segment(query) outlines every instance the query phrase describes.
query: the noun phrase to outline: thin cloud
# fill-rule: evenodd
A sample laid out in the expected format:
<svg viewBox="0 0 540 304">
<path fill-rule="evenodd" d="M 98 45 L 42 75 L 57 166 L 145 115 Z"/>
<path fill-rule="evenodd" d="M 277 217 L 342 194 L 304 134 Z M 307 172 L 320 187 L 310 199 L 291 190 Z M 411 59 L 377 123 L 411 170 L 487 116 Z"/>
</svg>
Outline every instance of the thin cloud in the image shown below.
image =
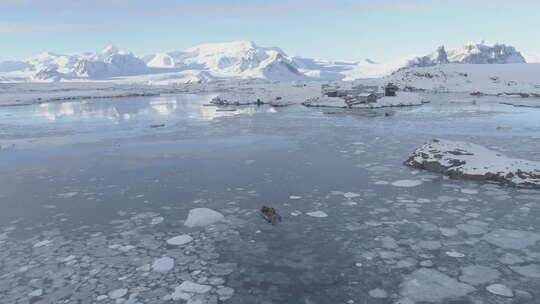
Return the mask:
<svg viewBox="0 0 540 304">
<path fill-rule="evenodd" d="M 77 31 L 97 30 L 107 28 L 109 27 L 105 25 L 95 25 L 55 24 L 38 25 L 34 24 L 14 23 L 0 23 L 0 33 L 13 33 L 36 32 L 54 32 Z"/>
</svg>

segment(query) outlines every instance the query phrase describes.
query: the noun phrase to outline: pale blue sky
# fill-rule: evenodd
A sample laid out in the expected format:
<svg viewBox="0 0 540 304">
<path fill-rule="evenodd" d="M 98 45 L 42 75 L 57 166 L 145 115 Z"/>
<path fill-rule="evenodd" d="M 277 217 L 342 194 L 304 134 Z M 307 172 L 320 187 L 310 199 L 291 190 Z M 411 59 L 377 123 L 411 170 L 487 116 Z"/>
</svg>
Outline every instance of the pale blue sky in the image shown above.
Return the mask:
<svg viewBox="0 0 540 304">
<path fill-rule="evenodd" d="M 236 0 L 232 1 L 210 0 L 41 0 L 0 0 L 0 60 L 19 59 L 36 55 L 44 51 L 64 53 L 99 50 L 110 43 L 141 56 L 159 51 L 182 50 L 200 43 L 251 40 L 262 46 L 280 46 L 287 54 L 326 59 L 355 59 L 370 58 L 380 62 L 403 56 L 428 53 L 442 44 L 450 48 L 461 46 L 465 43 L 482 40 L 510 44 L 525 53 L 540 54 L 540 0 L 359 0 L 354 1 L 300 0 Z"/>
</svg>

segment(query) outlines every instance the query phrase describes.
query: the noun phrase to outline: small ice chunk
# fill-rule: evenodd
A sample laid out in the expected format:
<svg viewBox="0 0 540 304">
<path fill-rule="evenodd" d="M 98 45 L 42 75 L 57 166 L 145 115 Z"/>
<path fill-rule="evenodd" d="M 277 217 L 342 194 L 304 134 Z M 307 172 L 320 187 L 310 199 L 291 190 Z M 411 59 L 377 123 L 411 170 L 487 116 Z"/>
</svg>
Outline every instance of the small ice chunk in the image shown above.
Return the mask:
<svg viewBox="0 0 540 304">
<path fill-rule="evenodd" d="M 398 248 L 398 244 L 397 243 L 392 237 L 386 236 L 382 238 L 381 239 L 382 247 L 386 249 L 394 249 Z"/>
<path fill-rule="evenodd" d="M 175 288 L 175 293 L 178 291 L 185 293 L 189 293 L 204 294 L 209 292 L 212 288 L 212 286 L 208 285 L 197 284 L 197 283 L 189 281 L 184 281 L 179 286 Z M 174 300 L 174 295 L 173 298 Z"/>
<path fill-rule="evenodd" d="M 462 258 L 466 256 L 462 253 L 455 251 L 448 251 L 444 253 L 446 254 L 446 255 L 450 257 L 457 258 Z"/>
<path fill-rule="evenodd" d="M 441 233 L 442 234 L 447 237 L 451 237 L 457 235 L 458 231 L 457 229 L 451 228 L 439 228 L 439 229 Z"/>
<path fill-rule="evenodd" d="M 152 225 L 156 225 L 161 224 L 164 220 L 164 218 L 162 217 L 155 217 L 154 219 L 153 217 L 150 224 Z"/>
<path fill-rule="evenodd" d="M 540 235 L 533 232 L 527 231 L 512 230 L 502 229 L 496 229 L 484 236 L 484 240 L 496 246 L 506 249 L 524 249 L 535 244 L 540 240 Z"/>
<path fill-rule="evenodd" d="M 168 272 L 174 268 L 174 259 L 173 259 L 169 257 L 161 257 L 163 258 L 156 259 L 152 264 L 152 269 L 157 272 L 164 273 Z"/>
<path fill-rule="evenodd" d="M 343 194 L 344 197 L 348 199 L 357 198 L 355 197 L 360 197 L 361 195 L 357 193 L 351 192 L 347 192 Z"/>
<path fill-rule="evenodd" d="M 298 200 L 302 198 L 301 196 L 292 195 L 288 197 L 290 198 L 288 199 L 294 200 Z"/>
<path fill-rule="evenodd" d="M 168 245 L 178 246 L 186 244 L 191 242 L 193 239 L 192 237 L 186 234 L 183 234 L 169 239 L 166 241 Z"/>
<path fill-rule="evenodd" d="M 106 295 L 100 295 L 96 297 L 96 301 L 99 302 L 104 300 L 108 298 L 108 296 Z"/>
<path fill-rule="evenodd" d="M 77 258 L 76 257 L 75 255 L 69 255 L 69 256 L 63 259 L 62 258 L 62 262 L 67 263 Z"/>
<path fill-rule="evenodd" d="M 306 213 L 308 216 L 319 218 L 324 218 L 328 216 L 325 212 L 321 211 L 315 211 Z"/>
<path fill-rule="evenodd" d="M 422 181 L 418 180 L 399 180 L 394 182 L 393 181 L 392 185 L 398 187 L 414 187 L 418 186 L 422 184 Z"/>
<path fill-rule="evenodd" d="M 297 216 L 298 216 L 302 214 L 303 213 L 298 210 L 296 210 L 292 212 L 291 211 L 291 215 L 296 217 Z"/>
<path fill-rule="evenodd" d="M 228 275 L 232 273 L 236 267 L 236 264 L 232 263 L 223 263 L 219 264 L 215 264 L 209 269 L 210 273 L 216 276 L 224 276 Z"/>
<path fill-rule="evenodd" d="M 63 198 L 70 198 L 77 195 L 79 193 L 77 192 L 67 192 L 65 193 L 61 193 L 57 194 L 58 197 Z"/>
<path fill-rule="evenodd" d="M 442 246 L 440 241 L 420 241 L 418 245 L 423 249 L 427 250 L 431 250 L 431 251 L 440 249 Z"/>
<path fill-rule="evenodd" d="M 460 281 L 473 285 L 478 285 L 487 283 L 495 280 L 499 278 L 501 274 L 498 270 L 486 266 L 475 265 L 471 266 L 461 267 L 461 275 L 459 278 Z"/>
<path fill-rule="evenodd" d="M 373 289 L 368 292 L 371 297 L 379 299 L 383 299 L 388 297 L 388 293 L 384 290 L 379 288 L 375 288 L 377 289 Z"/>
<path fill-rule="evenodd" d="M 225 301 L 231 298 L 234 294 L 234 289 L 229 287 L 221 287 L 223 288 L 219 288 L 216 292 L 218 295 L 220 301 Z"/>
<path fill-rule="evenodd" d="M 116 299 L 124 297 L 127 294 L 128 290 L 129 289 L 123 288 L 119 289 L 118 289 L 111 291 L 108 293 L 108 297 L 112 299 Z"/>
<path fill-rule="evenodd" d="M 486 287 L 486 290 L 493 294 L 505 297 L 513 297 L 514 295 L 513 291 L 509 288 L 506 286 L 502 284 L 493 284 Z"/>
<path fill-rule="evenodd" d="M 33 246 L 34 248 L 38 248 L 50 245 L 53 242 L 49 240 L 44 240 L 34 244 Z"/>
<path fill-rule="evenodd" d="M 428 268 L 433 266 L 434 265 L 432 261 L 430 260 L 423 260 L 425 261 L 421 261 L 420 264 L 423 267 L 428 267 Z"/>
<path fill-rule="evenodd" d="M 189 211 L 188 217 L 184 223 L 185 226 L 190 227 L 203 227 L 224 221 L 224 216 L 220 213 L 211 209 L 205 208 L 196 208 Z"/>
<path fill-rule="evenodd" d="M 33 291 L 28 294 L 28 295 L 30 298 L 39 297 L 43 295 L 43 290 L 41 289 L 37 289 Z"/>
<path fill-rule="evenodd" d="M 476 194 L 478 194 L 478 190 L 474 189 L 470 189 L 464 188 L 465 189 L 461 189 L 461 193 L 473 195 Z"/>
<path fill-rule="evenodd" d="M 212 277 L 209 279 L 209 283 L 212 285 L 223 285 L 225 283 L 225 279 L 224 279 L 220 277 Z"/>
<path fill-rule="evenodd" d="M 148 272 L 151 270 L 151 265 L 149 264 L 145 264 L 141 266 L 136 268 L 137 271 Z"/>
</svg>

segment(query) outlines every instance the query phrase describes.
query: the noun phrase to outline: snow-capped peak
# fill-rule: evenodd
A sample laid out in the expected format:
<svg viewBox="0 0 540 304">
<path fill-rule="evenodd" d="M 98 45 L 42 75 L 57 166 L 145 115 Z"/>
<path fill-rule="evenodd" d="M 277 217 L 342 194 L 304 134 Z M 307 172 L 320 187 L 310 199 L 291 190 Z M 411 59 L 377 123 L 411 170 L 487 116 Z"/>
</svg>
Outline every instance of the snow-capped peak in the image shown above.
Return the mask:
<svg viewBox="0 0 540 304">
<path fill-rule="evenodd" d="M 113 45 L 110 45 L 106 47 L 99 53 L 102 55 L 107 57 L 112 55 L 117 54 L 120 52 L 118 48 L 117 47 Z"/>
<path fill-rule="evenodd" d="M 497 64 L 520 63 L 526 63 L 525 59 L 520 52 L 517 51 L 514 47 L 496 43 L 492 44 L 482 40 L 478 43 L 470 43 L 465 45 L 461 48 L 450 50 L 447 52 L 449 61 L 452 62 L 478 64 Z"/>
</svg>

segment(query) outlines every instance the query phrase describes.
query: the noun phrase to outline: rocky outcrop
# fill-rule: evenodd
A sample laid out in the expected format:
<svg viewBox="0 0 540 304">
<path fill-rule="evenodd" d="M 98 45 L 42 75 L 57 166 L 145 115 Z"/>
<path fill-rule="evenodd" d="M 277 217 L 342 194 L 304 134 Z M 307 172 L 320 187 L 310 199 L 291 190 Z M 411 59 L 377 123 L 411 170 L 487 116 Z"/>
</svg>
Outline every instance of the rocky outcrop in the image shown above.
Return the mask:
<svg viewBox="0 0 540 304">
<path fill-rule="evenodd" d="M 444 174 L 456 178 L 462 178 L 485 181 L 490 181 L 512 186 L 540 188 L 540 162 L 509 158 L 497 152 L 485 148 L 476 144 L 438 139 L 434 139 L 433 141 L 422 146 L 413 152 L 405 164 L 415 168 L 427 170 Z"/>
</svg>

